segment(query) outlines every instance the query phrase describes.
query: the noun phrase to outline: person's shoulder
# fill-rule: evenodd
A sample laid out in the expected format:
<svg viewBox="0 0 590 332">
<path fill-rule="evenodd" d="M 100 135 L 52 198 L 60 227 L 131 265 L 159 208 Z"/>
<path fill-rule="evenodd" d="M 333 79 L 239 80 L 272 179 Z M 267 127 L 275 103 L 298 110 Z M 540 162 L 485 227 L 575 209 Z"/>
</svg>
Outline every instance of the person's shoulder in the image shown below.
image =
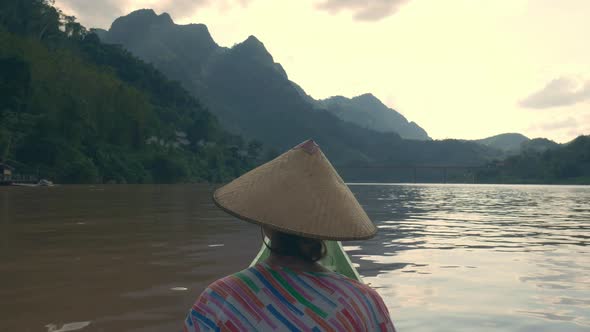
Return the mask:
<svg viewBox="0 0 590 332">
<path fill-rule="evenodd" d="M 372 296 L 380 297 L 380 296 L 376 290 L 369 285 L 367 284 L 356 281 L 355 281 L 359 286 L 359 287 L 363 289 L 363 291 L 367 293 Z"/>
<path fill-rule="evenodd" d="M 349 283 L 353 285 L 357 292 L 359 292 L 366 301 L 367 304 L 374 309 L 375 314 L 378 321 L 383 324 L 382 330 L 395 331 L 388 309 L 383 299 L 376 290 L 369 285 L 359 281 L 347 278 Z"/>
<path fill-rule="evenodd" d="M 246 281 L 246 284 L 252 276 L 254 267 L 250 267 L 234 273 L 223 277 L 216 280 L 209 284 L 207 289 L 212 290 L 221 289 L 229 287 L 234 288 L 238 286 L 243 286 Z"/>
<path fill-rule="evenodd" d="M 327 275 L 334 279 L 336 279 L 341 282 L 344 282 L 355 288 L 356 288 L 362 291 L 368 291 L 372 290 L 369 286 L 361 281 L 357 280 L 336 272 L 331 272 Z"/>
<path fill-rule="evenodd" d="M 360 289 L 374 301 L 377 302 L 382 302 L 382 299 L 378 292 L 373 288 L 369 285 L 355 280 L 356 283 Z"/>
<path fill-rule="evenodd" d="M 342 282 L 348 283 L 350 289 L 352 288 L 366 296 L 370 297 L 372 299 L 377 301 L 381 300 L 381 297 L 376 290 L 369 285 L 362 282 L 339 274 L 335 274 L 334 277 L 338 279 Z"/>
</svg>

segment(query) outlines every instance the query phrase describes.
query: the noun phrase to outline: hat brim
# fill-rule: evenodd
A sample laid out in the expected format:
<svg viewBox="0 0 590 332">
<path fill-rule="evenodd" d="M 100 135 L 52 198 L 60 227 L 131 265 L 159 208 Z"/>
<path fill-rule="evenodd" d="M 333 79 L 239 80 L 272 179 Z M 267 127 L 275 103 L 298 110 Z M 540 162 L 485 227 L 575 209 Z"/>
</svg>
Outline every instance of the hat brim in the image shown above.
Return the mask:
<svg viewBox="0 0 590 332">
<path fill-rule="evenodd" d="M 274 225 L 264 222 L 260 221 L 244 216 L 225 207 L 217 200 L 216 195 L 216 190 L 212 198 L 215 205 L 223 211 L 234 217 L 252 224 L 257 225 L 263 227 L 267 227 L 284 233 L 291 234 L 303 237 L 321 240 L 342 241 L 366 240 L 374 237 L 377 233 L 377 228 L 374 229 L 374 232 L 365 236 L 338 237 L 328 236 L 321 236 L 316 234 L 312 234 Z"/>
<path fill-rule="evenodd" d="M 286 233 L 309 238 L 329 240 L 361 240 L 373 237 L 376 233 L 377 229 L 356 198 L 320 149 L 313 141 L 307 141 L 276 158 L 250 171 L 216 190 L 213 195 L 213 201 L 220 209 L 240 219 L 254 224 L 261 225 Z"/>
</svg>

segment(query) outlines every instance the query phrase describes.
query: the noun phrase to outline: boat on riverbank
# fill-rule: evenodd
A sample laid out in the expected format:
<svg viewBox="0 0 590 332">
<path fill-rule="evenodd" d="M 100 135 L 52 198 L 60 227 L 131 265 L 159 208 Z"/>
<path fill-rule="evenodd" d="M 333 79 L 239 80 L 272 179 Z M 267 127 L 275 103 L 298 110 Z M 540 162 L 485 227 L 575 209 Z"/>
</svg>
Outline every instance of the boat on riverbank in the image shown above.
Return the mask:
<svg viewBox="0 0 590 332">
<path fill-rule="evenodd" d="M 12 186 L 29 187 L 51 187 L 55 186 L 53 182 L 45 179 L 42 179 L 36 183 L 27 183 L 15 182 L 8 184 Z"/>
<path fill-rule="evenodd" d="M 325 241 L 327 253 L 325 257 L 320 260 L 320 264 L 330 270 L 341 274 L 347 277 L 360 282 L 363 282 L 357 270 L 344 250 L 340 241 Z M 270 250 L 263 244 L 259 252 L 252 262 L 250 266 L 254 265 L 265 260 L 270 254 Z"/>
</svg>

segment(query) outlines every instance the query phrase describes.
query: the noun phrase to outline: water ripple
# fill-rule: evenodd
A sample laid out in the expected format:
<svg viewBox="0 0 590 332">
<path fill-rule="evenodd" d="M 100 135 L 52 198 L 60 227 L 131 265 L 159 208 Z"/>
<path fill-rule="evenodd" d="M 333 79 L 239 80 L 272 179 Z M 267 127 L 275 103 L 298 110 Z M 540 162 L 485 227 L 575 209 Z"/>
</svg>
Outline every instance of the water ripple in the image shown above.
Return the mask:
<svg viewBox="0 0 590 332">
<path fill-rule="evenodd" d="M 455 330 L 470 330 L 477 325 L 479 330 L 497 330 L 499 325 L 504 330 L 535 331 L 539 330 L 562 331 L 590 330 L 590 254 L 590 187 L 576 186 L 503 186 L 481 185 L 363 185 L 350 187 L 379 228 L 378 236 L 369 241 L 347 243 L 347 250 L 367 281 L 384 296 L 400 330 L 431 331 L 433 326 L 447 326 Z"/>
</svg>

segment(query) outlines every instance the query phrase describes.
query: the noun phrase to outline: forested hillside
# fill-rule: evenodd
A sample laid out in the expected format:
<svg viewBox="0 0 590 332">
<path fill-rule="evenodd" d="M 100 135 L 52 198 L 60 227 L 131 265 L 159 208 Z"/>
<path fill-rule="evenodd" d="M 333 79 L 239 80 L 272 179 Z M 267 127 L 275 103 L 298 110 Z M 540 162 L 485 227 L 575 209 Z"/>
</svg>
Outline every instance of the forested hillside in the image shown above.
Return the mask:
<svg viewBox="0 0 590 332">
<path fill-rule="evenodd" d="M 530 140 L 529 138 L 521 134 L 517 133 L 505 133 L 503 134 L 496 135 L 482 139 L 476 140 L 474 142 L 497 149 L 504 152 L 509 153 L 515 154 L 520 152 L 521 146 Z"/>
<path fill-rule="evenodd" d="M 538 150 L 534 149 L 526 149 L 521 154 L 507 158 L 504 161 L 491 164 L 489 168 L 478 175 L 480 181 L 492 183 L 557 183 L 590 184 L 590 136 L 579 136 L 573 141 L 558 147 L 553 147 L 549 149 Z"/>
<path fill-rule="evenodd" d="M 258 163 L 308 138 L 316 139 L 336 166 L 340 166 L 350 178 L 374 178 L 370 166 L 379 165 L 408 166 L 480 166 L 488 163 L 489 167 L 477 175 L 482 182 L 589 182 L 588 137 L 580 137 L 566 146 L 540 139 L 520 143 L 522 153 L 499 162 L 503 155 L 494 144 L 506 147 L 511 144 L 498 139 L 482 144 L 458 140 L 427 141 L 405 140 L 393 132 L 378 132 L 341 119 L 321 108 L 299 87 L 288 79 L 287 74 L 258 39 L 252 36 L 231 48 L 218 47 L 203 24 L 176 25 L 167 14 L 157 15 L 152 10 L 142 10 L 116 21 L 110 31 L 91 32 L 53 6 L 50 0 L 8 0 L 0 3 L 0 162 L 13 166 L 16 173 L 36 175 L 63 183 L 166 183 L 196 181 L 223 181 L 238 176 Z M 123 44 L 145 60 L 140 60 L 121 46 L 101 43 L 100 38 Z M 196 98 L 201 98 L 215 113 L 208 112 Z M 502 134 L 496 138 L 512 138 Z"/>
<path fill-rule="evenodd" d="M 151 9 L 142 9 L 115 20 L 108 31 L 99 31 L 100 38 L 109 43 L 120 44 L 139 57 L 153 64 L 171 78 L 178 80 L 192 93 L 203 100 L 219 118 L 224 127 L 231 132 L 259 140 L 278 151 L 283 151 L 308 138 L 312 138 L 319 142 L 327 156 L 337 165 L 374 163 L 438 165 L 442 164 L 461 165 L 481 165 L 491 158 L 497 156 L 496 151 L 474 143 L 453 140 L 435 141 L 404 140 L 395 132 L 378 132 L 355 123 L 344 121 L 328 111 L 316 105 L 303 89 L 290 81 L 286 72 L 280 64 L 276 62 L 260 40 L 252 36 L 230 48 L 221 47 L 216 44 L 203 24 L 177 25 L 166 12 L 158 15 Z M 429 138 L 424 131 L 423 138 Z"/>
<path fill-rule="evenodd" d="M 119 47 L 102 44 L 97 36 L 54 7 L 52 2 L 43 0 L 7 0 L 0 3 L 0 161 L 14 166 L 16 172 L 37 175 L 65 183 L 124 182 L 141 183 L 154 182 L 203 181 L 221 181 L 238 175 L 252 167 L 260 152 L 260 143 L 246 142 L 238 136 L 228 134 L 221 129 L 215 117 L 177 83 L 170 81 L 155 69 Z"/>
</svg>

